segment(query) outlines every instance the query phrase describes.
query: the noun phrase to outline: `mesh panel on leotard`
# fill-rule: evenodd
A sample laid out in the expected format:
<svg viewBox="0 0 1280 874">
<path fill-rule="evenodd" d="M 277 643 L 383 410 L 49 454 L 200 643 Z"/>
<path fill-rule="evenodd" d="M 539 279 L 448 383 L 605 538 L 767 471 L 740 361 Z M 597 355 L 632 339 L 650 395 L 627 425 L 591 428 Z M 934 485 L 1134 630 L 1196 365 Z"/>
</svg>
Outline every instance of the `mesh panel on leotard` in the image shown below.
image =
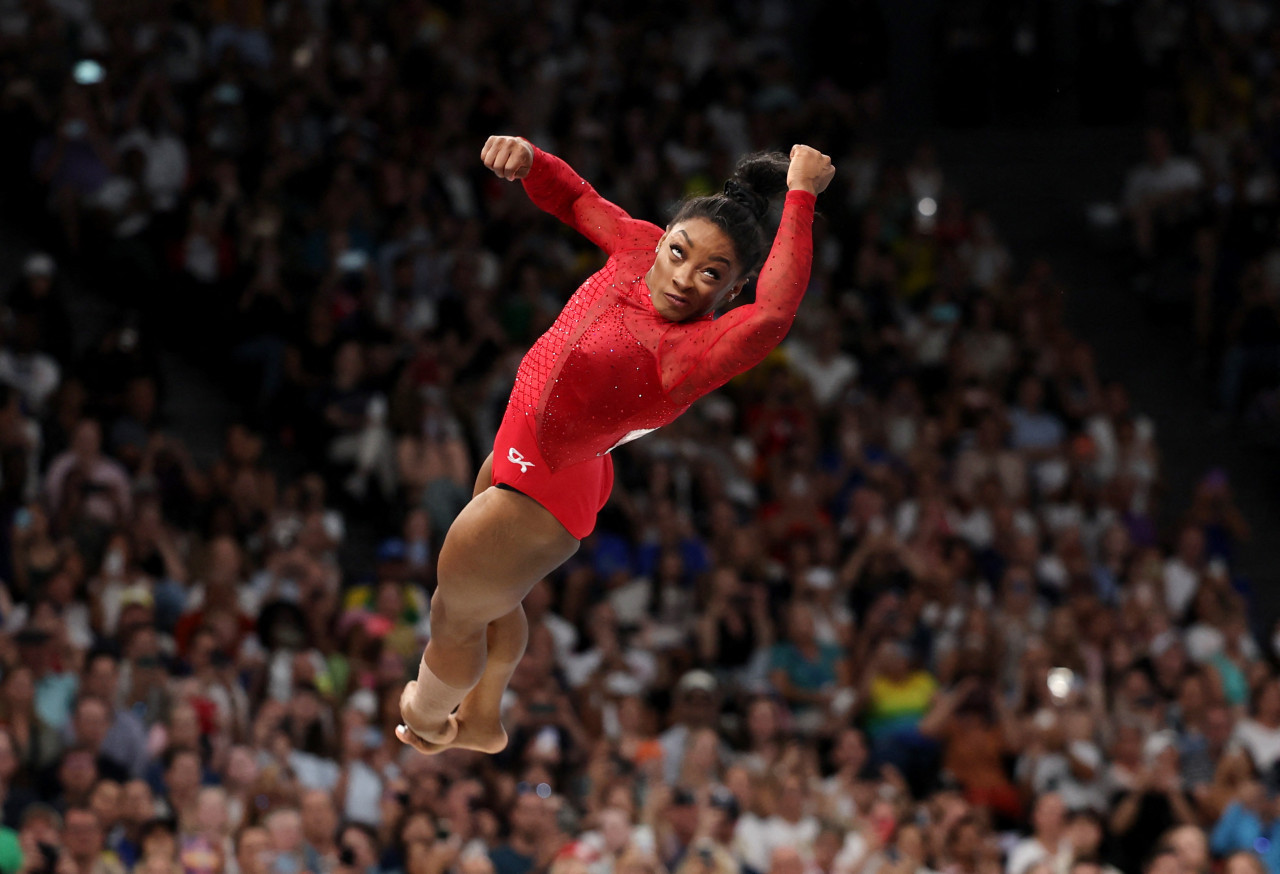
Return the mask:
<svg viewBox="0 0 1280 874">
<path fill-rule="evenodd" d="M 533 167 L 524 184 L 533 201 L 589 237 L 609 253 L 609 261 L 575 292 L 553 325 L 522 359 L 510 403 L 515 408 L 534 417 L 539 448 L 553 469 L 603 454 L 629 434 L 650 430 L 671 422 L 695 399 L 760 361 L 785 336 L 808 282 L 814 195 L 802 192 L 788 193 L 779 233 L 757 284 L 756 301 L 714 320 L 708 317 L 680 323 L 665 320 L 653 307 L 643 277 L 652 263 L 660 228 L 631 218 L 600 196 L 562 161 L 536 149 Z"/>
</svg>

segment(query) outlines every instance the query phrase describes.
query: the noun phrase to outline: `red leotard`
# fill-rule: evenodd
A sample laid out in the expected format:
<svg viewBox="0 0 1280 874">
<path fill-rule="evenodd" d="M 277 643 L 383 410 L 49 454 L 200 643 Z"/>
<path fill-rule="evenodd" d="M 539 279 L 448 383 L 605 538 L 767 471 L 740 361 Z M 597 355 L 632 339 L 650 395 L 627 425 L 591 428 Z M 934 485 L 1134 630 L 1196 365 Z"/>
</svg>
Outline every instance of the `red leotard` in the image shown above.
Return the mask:
<svg viewBox="0 0 1280 874">
<path fill-rule="evenodd" d="M 494 449 L 494 484 L 507 484 L 539 501 L 580 538 L 589 532 L 611 484 L 610 449 L 673 421 L 697 399 L 760 362 L 786 336 L 806 288 L 812 259 L 811 228 L 816 197 L 809 191 L 788 191 L 777 235 L 757 281 L 755 302 L 740 306 L 715 319 L 710 315 L 684 322 L 669 321 L 654 309 L 644 276 L 653 264 L 661 227 L 632 218 L 598 193 L 563 161 L 534 146 L 534 162 L 523 186 L 535 204 L 580 232 L 606 252 L 608 263 L 579 286 L 554 323 L 523 358 Z M 575 504 L 594 507 L 586 518 L 583 508 L 556 510 L 570 491 L 577 492 Z"/>
</svg>

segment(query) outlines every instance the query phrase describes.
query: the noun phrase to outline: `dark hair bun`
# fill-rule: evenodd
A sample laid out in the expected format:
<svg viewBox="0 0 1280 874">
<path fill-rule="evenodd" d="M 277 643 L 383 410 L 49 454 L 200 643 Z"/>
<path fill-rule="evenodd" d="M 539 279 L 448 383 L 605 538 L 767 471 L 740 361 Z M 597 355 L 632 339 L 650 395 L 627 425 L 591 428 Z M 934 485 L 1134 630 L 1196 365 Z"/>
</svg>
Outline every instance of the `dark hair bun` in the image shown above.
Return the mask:
<svg viewBox="0 0 1280 874">
<path fill-rule="evenodd" d="M 732 178 L 725 184 L 724 195 L 745 206 L 759 219 L 763 219 L 768 213 L 770 198 L 785 190 L 789 159 L 781 153 L 776 151 L 752 153 L 741 158 L 735 167 Z"/>
<path fill-rule="evenodd" d="M 756 218 L 762 220 L 767 214 L 769 207 L 769 200 L 748 186 L 730 178 L 725 184 L 723 193 L 729 198 L 741 204 L 751 211 Z"/>
</svg>

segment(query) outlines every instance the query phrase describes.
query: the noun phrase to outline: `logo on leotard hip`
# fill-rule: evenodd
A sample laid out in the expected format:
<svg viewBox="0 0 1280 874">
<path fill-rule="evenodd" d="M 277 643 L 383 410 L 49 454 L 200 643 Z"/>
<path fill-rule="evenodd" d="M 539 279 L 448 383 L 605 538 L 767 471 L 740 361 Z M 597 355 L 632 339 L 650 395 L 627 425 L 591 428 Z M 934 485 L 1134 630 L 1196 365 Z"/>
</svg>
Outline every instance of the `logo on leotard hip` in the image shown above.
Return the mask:
<svg viewBox="0 0 1280 874">
<path fill-rule="evenodd" d="M 526 473 L 529 467 L 535 466 L 533 462 L 525 460 L 524 456 L 515 448 L 509 448 L 507 457 L 509 461 L 520 466 L 522 473 Z"/>
</svg>

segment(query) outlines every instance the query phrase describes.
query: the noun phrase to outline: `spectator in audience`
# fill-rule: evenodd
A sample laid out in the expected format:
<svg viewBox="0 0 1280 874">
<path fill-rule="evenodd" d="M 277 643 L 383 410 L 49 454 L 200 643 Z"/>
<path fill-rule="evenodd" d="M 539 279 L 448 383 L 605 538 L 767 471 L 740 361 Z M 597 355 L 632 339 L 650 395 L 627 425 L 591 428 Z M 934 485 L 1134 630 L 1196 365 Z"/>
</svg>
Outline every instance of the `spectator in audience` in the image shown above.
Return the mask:
<svg viewBox="0 0 1280 874">
<path fill-rule="evenodd" d="M 1182 229 L 1186 221 L 1194 217 L 1197 196 L 1204 185 L 1203 173 L 1191 158 L 1174 154 L 1168 131 L 1152 127 L 1144 133 L 1144 159 L 1132 168 L 1125 182 L 1122 200 L 1127 216 L 1132 224 L 1135 245 L 1140 257 L 1150 259 L 1159 243 L 1168 242 L 1167 236 Z"/>
<path fill-rule="evenodd" d="M 29 320 L 34 329 L 37 347 L 52 357 L 61 369 L 71 365 L 74 351 L 74 335 L 72 322 L 54 258 L 46 252 L 32 252 L 23 262 L 22 274 L 4 300 L 14 318 Z"/>
<path fill-rule="evenodd" d="M 1147 738 L 1143 746 L 1143 768 L 1135 784 L 1119 791 L 1113 810 L 1109 827 L 1117 843 L 1116 857 L 1121 870 L 1146 857 L 1159 843 L 1163 835 L 1176 825 L 1190 824 L 1196 821 L 1194 809 L 1182 786 L 1182 778 L 1178 771 L 1178 756 L 1172 732 L 1161 731 Z"/>
<path fill-rule="evenodd" d="M 43 415 L 62 378 L 62 371 L 57 361 L 40 347 L 39 326 L 32 314 L 14 314 L 12 323 L 5 332 L 6 347 L 0 351 L 0 382 L 14 389 L 21 399 L 24 408 L 34 415 Z"/>
<path fill-rule="evenodd" d="M 132 508 L 132 497 L 128 475 L 121 464 L 102 453 L 102 434 L 100 425 L 92 419 L 85 419 L 77 424 L 70 447 L 51 461 L 45 488 L 50 508 L 58 525 L 64 530 L 77 523 L 98 527 L 115 525 L 127 518 Z"/>
<path fill-rule="evenodd" d="M 531 787 L 515 796 L 509 814 L 509 830 L 505 842 L 494 847 L 489 855 L 497 874 L 525 874 L 545 864 L 560 847 L 552 845 L 555 838 L 552 802 L 535 788 Z"/>
<path fill-rule="evenodd" d="M 1010 850 L 1005 874 L 1024 874 L 1039 864 L 1047 861 L 1051 870 L 1065 861 L 1069 861 L 1072 850 L 1067 827 L 1067 812 L 1061 797 L 1057 793 L 1049 792 L 1035 798 L 1032 814 L 1032 834 L 1024 838 Z"/>
<path fill-rule="evenodd" d="M 73 709 L 69 727 L 73 742 L 93 752 L 98 773 L 103 777 L 121 783 L 131 775 L 128 767 L 107 751 L 105 743 L 112 724 L 110 708 L 104 700 L 91 694 L 82 694 L 78 698 Z"/>
<path fill-rule="evenodd" d="M 912 665 L 911 655 L 906 643 L 890 639 L 877 645 L 873 663 L 865 669 L 862 689 L 859 695 L 865 709 L 866 727 L 874 759 L 879 764 L 892 766 L 920 786 L 926 785 L 937 762 L 938 747 L 936 742 L 920 731 L 919 726 L 927 714 L 937 692 L 937 681 L 926 671 Z"/>
<path fill-rule="evenodd" d="M 250 826 L 242 829 L 237 833 L 235 863 L 241 874 L 269 874 L 273 869 L 274 855 L 271 848 L 270 837 L 266 829 L 259 826 Z"/>
<path fill-rule="evenodd" d="M 92 810 L 82 807 L 71 807 L 64 813 L 63 841 L 64 849 L 77 874 L 118 874 L 124 870 L 118 860 L 105 853 L 103 846 L 102 825 Z"/>
<path fill-rule="evenodd" d="M 831 714 L 837 692 L 849 686 L 849 679 L 845 674 L 841 648 L 837 644 L 816 640 L 815 618 L 811 606 L 804 602 L 796 602 L 791 605 L 787 618 L 787 639 L 774 645 L 771 657 L 772 664 L 771 681 L 789 707 L 798 726 L 816 732 Z"/>
<path fill-rule="evenodd" d="M 387 405 L 385 397 L 370 390 L 366 383 L 363 348 L 353 340 L 340 345 L 335 356 L 333 378 L 320 405 L 330 435 L 328 452 L 331 462 L 354 467 L 343 486 L 357 497 L 363 497 L 369 486 L 371 477 L 376 476 L 383 495 L 389 497 L 394 494 L 396 475 L 392 438 L 386 423 Z"/>
<path fill-rule="evenodd" d="M 677 683 L 674 691 L 673 714 L 672 724 L 657 738 L 663 750 L 663 775 L 666 782 L 673 785 L 678 779 L 680 764 L 684 758 L 690 738 L 700 729 L 716 728 L 720 703 L 718 699 L 719 686 L 712 674 L 700 669 L 694 669 L 684 674 Z"/>
</svg>

